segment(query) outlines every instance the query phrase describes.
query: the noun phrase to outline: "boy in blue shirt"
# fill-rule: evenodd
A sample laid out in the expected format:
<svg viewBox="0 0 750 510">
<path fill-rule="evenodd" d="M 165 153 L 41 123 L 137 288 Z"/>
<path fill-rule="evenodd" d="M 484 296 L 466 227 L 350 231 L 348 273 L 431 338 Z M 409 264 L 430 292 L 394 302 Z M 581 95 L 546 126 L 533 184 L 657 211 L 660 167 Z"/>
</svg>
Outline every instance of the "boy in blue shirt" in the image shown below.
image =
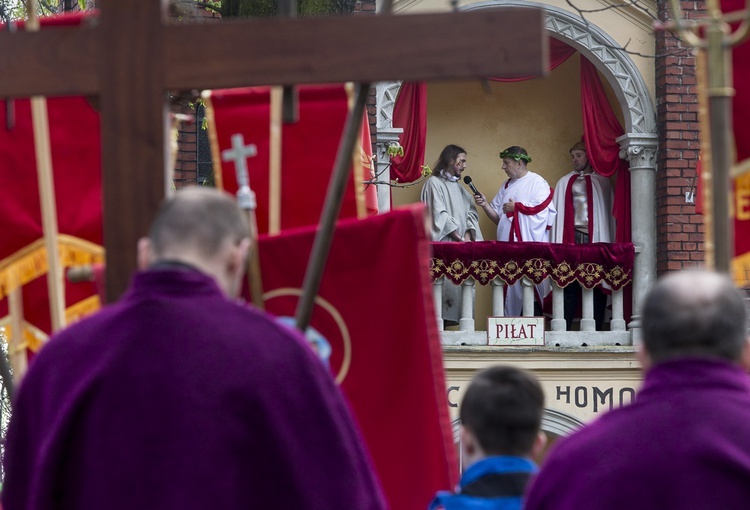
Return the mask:
<svg viewBox="0 0 750 510">
<path fill-rule="evenodd" d="M 547 438 L 540 429 L 544 405 L 544 393 L 537 379 L 531 372 L 508 366 L 494 366 L 480 372 L 474 377 L 463 398 L 460 410 L 460 418 L 462 423 L 461 448 L 466 469 L 455 492 L 439 492 L 429 507 L 430 510 L 521 510 L 523 502 L 523 495 L 528 481 L 537 470 L 537 465 L 530 459 L 543 450 Z"/>
</svg>

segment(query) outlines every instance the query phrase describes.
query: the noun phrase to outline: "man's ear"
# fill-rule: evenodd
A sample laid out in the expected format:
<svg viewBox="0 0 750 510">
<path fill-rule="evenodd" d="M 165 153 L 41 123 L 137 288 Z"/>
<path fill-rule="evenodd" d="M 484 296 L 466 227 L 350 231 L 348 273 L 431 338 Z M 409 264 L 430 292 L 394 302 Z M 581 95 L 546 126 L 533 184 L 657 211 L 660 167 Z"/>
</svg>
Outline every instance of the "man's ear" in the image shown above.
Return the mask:
<svg viewBox="0 0 750 510">
<path fill-rule="evenodd" d="M 546 446 L 548 441 L 546 433 L 544 431 L 540 430 L 533 444 L 531 453 L 531 457 L 535 459 L 539 459 Z"/>
<path fill-rule="evenodd" d="M 652 365 L 652 360 L 643 343 L 641 343 L 638 348 L 636 354 L 639 361 L 644 372 L 650 369 Z"/>
<path fill-rule="evenodd" d="M 150 239 L 146 237 L 143 237 L 139 239 L 137 246 L 137 265 L 138 269 L 142 271 L 149 268 L 153 260 L 153 252 L 151 243 Z"/>
<path fill-rule="evenodd" d="M 252 244 L 250 239 L 246 237 L 239 241 L 233 248 L 232 254 L 229 261 L 230 265 L 230 272 L 235 273 L 240 272 L 240 274 L 244 274 L 248 264 L 248 255 Z"/>
<path fill-rule="evenodd" d="M 476 454 L 478 445 L 477 444 L 476 439 L 471 431 L 462 425 L 461 428 L 461 443 L 463 451 L 463 455 L 468 458 L 472 457 Z"/>
</svg>

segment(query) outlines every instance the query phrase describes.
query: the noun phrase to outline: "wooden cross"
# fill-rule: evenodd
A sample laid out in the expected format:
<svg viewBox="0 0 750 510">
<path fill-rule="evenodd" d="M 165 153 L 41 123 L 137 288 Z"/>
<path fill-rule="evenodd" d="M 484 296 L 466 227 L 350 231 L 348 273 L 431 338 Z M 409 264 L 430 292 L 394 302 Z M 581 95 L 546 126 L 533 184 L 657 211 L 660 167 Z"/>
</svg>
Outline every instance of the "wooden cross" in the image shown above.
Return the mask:
<svg viewBox="0 0 750 510">
<path fill-rule="evenodd" d="M 509 8 L 441 14 L 333 17 L 296 19 L 230 20 L 213 24 L 166 25 L 167 0 L 102 0 L 97 26 L 47 28 L 37 33 L 0 33 L 0 97 L 91 95 L 100 97 L 102 150 L 104 237 L 107 258 L 106 277 L 108 301 L 116 299 L 126 288 L 135 265 L 136 240 L 145 234 L 166 188 L 167 91 L 260 85 L 407 80 L 433 80 L 544 75 L 548 58 L 543 10 L 527 8 Z"/>
</svg>

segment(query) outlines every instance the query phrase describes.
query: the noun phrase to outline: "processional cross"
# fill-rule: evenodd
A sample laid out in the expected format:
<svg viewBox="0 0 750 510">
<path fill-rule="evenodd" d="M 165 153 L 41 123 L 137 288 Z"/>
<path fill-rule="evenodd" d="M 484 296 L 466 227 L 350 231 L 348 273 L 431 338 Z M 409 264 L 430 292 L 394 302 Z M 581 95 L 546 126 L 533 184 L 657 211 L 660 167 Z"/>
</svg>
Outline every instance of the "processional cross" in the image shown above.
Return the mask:
<svg viewBox="0 0 750 510">
<path fill-rule="evenodd" d="M 101 0 L 99 22 L 94 26 L 48 28 L 39 32 L 0 33 L 0 97 L 91 95 L 100 97 L 107 298 L 112 301 L 123 292 L 135 267 L 134 251 L 138 237 L 144 236 L 166 188 L 168 107 L 166 91 L 220 88 L 260 85 L 353 82 L 368 83 L 380 80 L 438 80 L 500 76 L 542 75 L 546 72 L 547 50 L 542 9 L 510 8 L 443 14 L 332 17 L 300 19 L 233 20 L 210 24 L 166 25 L 166 0 Z M 444 37 L 449 33 L 459 33 L 461 37 Z"/>
</svg>

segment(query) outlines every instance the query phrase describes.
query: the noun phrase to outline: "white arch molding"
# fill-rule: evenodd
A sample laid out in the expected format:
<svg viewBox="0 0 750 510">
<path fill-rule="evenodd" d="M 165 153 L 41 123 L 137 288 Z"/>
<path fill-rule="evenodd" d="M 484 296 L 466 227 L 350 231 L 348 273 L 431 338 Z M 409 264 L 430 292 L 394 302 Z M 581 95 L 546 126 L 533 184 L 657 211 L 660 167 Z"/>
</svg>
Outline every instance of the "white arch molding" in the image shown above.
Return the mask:
<svg viewBox="0 0 750 510">
<path fill-rule="evenodd" d="M 543 9 L 545 13 L 545 27 L 550 37 L 558 39 L 573 47 L 592 62 L 610 84 L 622 109 L 626 133 L 617 140 L 620 145 L 620 157 L 627 160 L 630 164 L 632 193 L 631 206 L 632 240 L 636 247 L 633 281 L 633 320 L 629 326 L 638 328 L 641 299 L 656 279 L 655 179 L 657 142 L 656 123 L 656 113 L 643 77 L 626 51 L 616 49 L 622 47 L 599 27 L 561 8 L 540 3 L 517 0 L 491 0 L 464 6 L 461 10 L 471 10 L 506 7 Z M 393 109 L 401 82 L 394 81 L 378 83 L 376 95 L 378 107 L 377 127 L 378 166 L 385 169 L 388 165 L 388 157 L 385 153 L 385 144 L 396 136 L 392 123 Z M 634 343 L 638 343 L 639 335 L 634 332 Z M 379 192 L 390 193 L 384 186 Z"/>
<path fill-rule="evenodd" d="M 543 412 L 541 429 L 546 432 L 562 437 L 568 436 L 577 430 L 583 427 L 584 423 L 576 418 L 556 410 L 545 408 Z M 457 418 L 451 421 L 452 434 L 454 444 L 458 444 L 460 440 L 461 420 Z"/>
</svg>

